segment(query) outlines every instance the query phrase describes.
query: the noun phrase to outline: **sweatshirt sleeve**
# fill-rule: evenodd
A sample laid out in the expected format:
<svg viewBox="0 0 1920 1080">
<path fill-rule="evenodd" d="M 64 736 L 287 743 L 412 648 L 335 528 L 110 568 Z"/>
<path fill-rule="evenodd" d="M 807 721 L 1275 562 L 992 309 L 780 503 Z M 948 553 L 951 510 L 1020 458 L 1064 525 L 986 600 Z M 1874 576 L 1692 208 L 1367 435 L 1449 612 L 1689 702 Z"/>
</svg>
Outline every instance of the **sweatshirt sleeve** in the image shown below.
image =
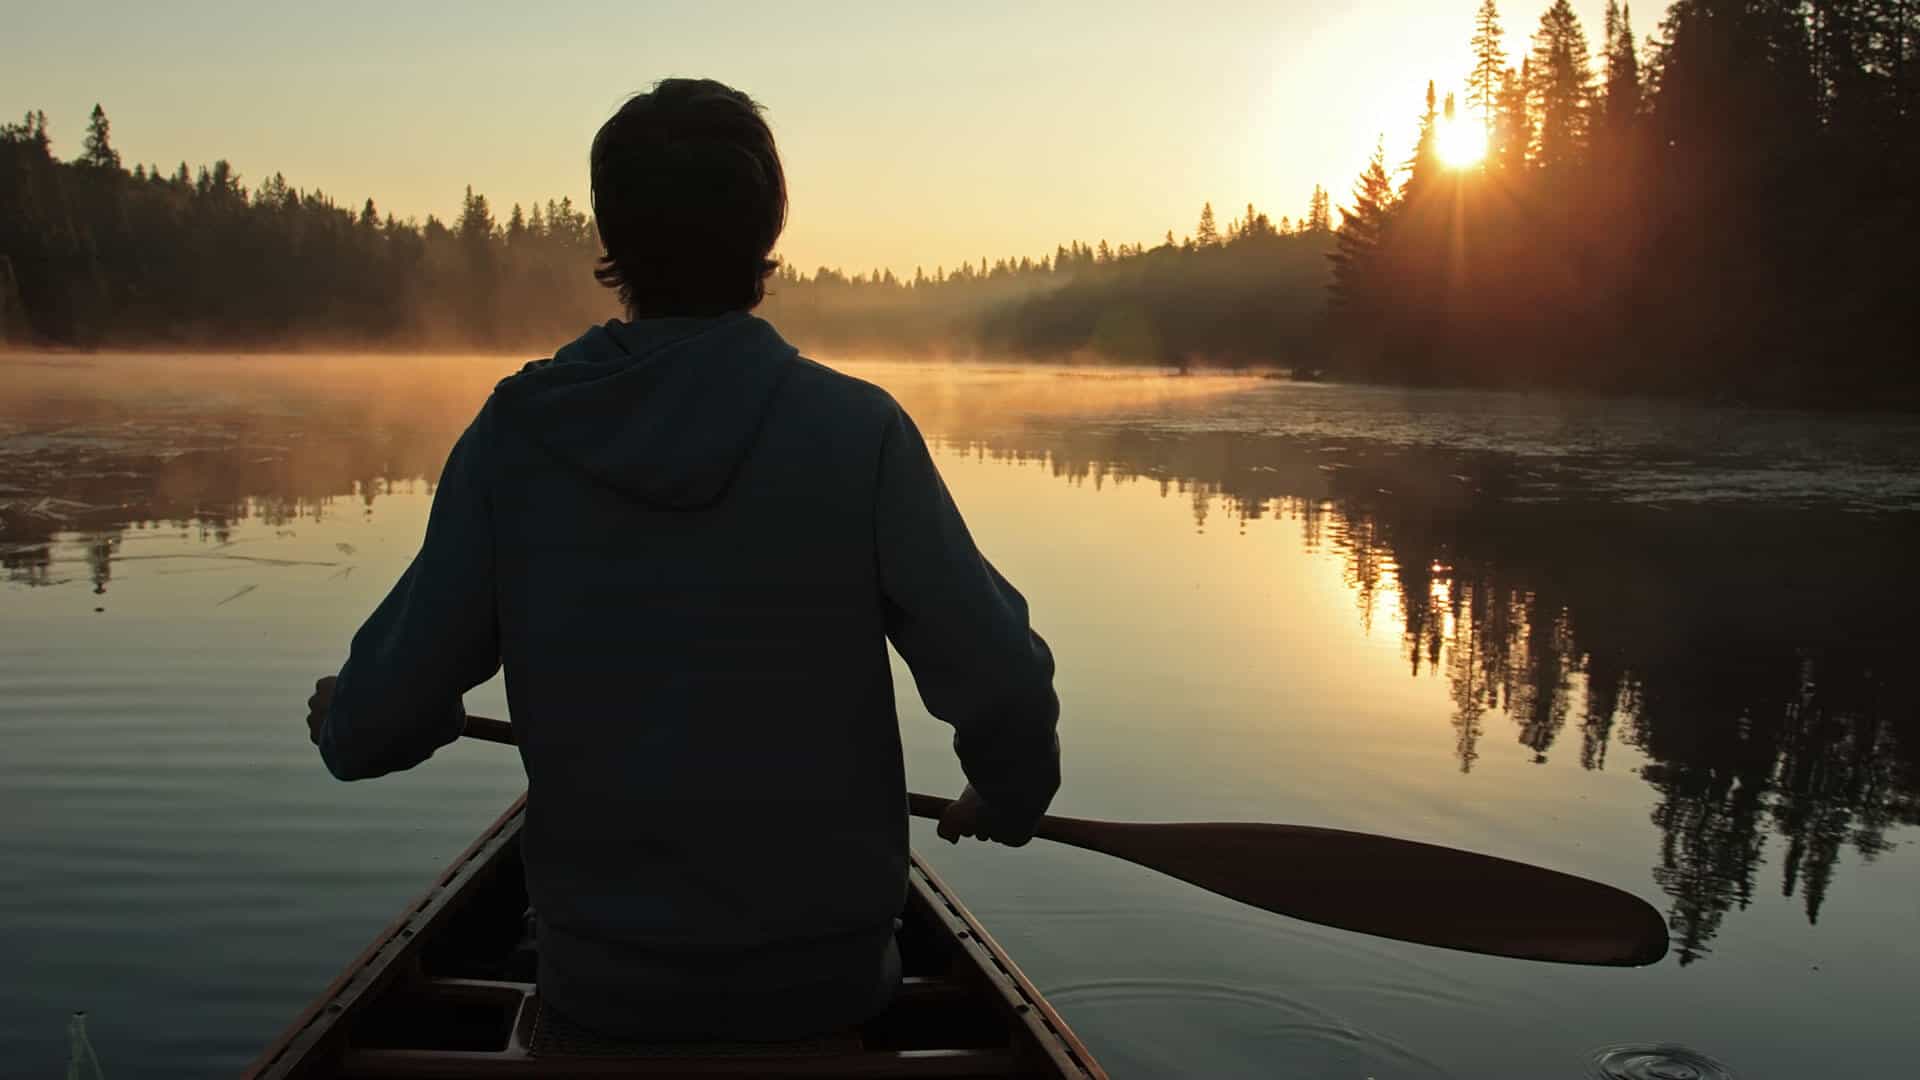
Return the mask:
<svg viewBox="0 0 1920 1080">
<path fill-rule="evenodd" d="M 876 540 L 888 635 L 910 668 L 923 702 L 932 714 L 955 728 L 954 746 L 967 779 L 980 794 L 995 832 L 1028 835 L 1060 785 L 1057 725 L 1059 703 L 1053 686 L 1054 662 L 1046 643 L 1030 628 L 1026 600 L 982 557 L 938 472 L 922 436 L 908 416 L 896 407 L 881 448 L 877 492 Z"/>
<path fill-rule="evenodd" d="M 485 407 L 452 449 L 434 495 L 423 545 L 406 572 L 353 638 L 349 658 L 340 673 L 318 745 L 327 768 L 341 780 L 370 778 L 413 767 L 459 737 L 464 725 L 463 692 L 491 678 L 500 666 L 494 583 L 493 543 L 487 466 L 490 410 Z"/>
</svg>

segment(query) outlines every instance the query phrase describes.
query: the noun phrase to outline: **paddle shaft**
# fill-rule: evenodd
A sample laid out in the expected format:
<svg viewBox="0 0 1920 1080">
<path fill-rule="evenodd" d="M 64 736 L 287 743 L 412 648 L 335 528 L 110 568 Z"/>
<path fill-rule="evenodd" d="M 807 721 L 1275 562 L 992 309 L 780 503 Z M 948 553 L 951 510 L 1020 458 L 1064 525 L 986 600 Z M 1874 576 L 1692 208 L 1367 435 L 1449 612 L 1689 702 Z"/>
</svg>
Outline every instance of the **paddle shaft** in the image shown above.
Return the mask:
<svg viewBox="0 0 1920 1080">
<path fill-rule="evenodd" d="M 1669 942 L 1664 919 L 1647 902 L 1616 888 L 1560 872 L 1482 854 L 1372 834 L 1307 826 L 1254 823 L 1124 823 L 1050 816 L 1040 818 L 1035 837 L 1117 857 L 1276 914 L 1383 937 L 1484 954 L 1565 963 L 1634 966 L 1655 962 L 1665 954 Z M 484 741 L 515 744 L 511 723 L 469 715 L 464 734 Z M 952 800 L 912 792 L 907 803 L 912 815 L 938 820 Z"/>
</svg>

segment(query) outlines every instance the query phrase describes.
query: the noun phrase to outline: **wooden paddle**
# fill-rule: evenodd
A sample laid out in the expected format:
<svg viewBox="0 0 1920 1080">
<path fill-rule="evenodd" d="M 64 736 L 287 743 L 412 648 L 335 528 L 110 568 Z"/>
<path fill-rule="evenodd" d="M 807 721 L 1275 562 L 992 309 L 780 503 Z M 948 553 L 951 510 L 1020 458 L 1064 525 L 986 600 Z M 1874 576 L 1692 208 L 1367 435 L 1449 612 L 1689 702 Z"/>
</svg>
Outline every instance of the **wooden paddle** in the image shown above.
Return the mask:
<svg viewBox="0 0 1920 1080">
<path fill-rule="evenodd" d="M 1620 889 L 1560 872 L 1478 853 L 1371 834 L 1307 826 L 1254 823 L 1128 823 L 1044 816 L 1034 836 L 1120 858 L 1261 909 L 1302 920 L 1388 938 L 1494 956 L 1577 964 L 1635 966 L 1659 961 L 1668 949 L 1667 925 L 1652 905 Z M 511 723 L 470 715 L 465 734 L 483 740 L 513 744 Z M 951 800 L 910 793 L 908 807 L 914 816 L 939 819 Z"/>
</svg>

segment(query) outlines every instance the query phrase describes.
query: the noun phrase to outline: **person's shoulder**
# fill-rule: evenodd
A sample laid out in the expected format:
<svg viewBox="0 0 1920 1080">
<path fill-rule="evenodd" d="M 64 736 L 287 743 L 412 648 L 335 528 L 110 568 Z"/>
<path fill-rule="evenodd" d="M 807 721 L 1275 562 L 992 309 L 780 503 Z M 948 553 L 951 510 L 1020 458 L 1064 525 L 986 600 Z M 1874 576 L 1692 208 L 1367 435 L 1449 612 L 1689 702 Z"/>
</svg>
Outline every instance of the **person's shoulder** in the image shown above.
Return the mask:
<svg viewBox="0 0 1920 1080">
<path fill-rule="evenodd" d="M 894 397 L 883 387 L 804 356 L 796 356 L 791 381 L 796 390 L 837 413 L 876 424 L 891 424 L 903 411 Z"/>
</svg>

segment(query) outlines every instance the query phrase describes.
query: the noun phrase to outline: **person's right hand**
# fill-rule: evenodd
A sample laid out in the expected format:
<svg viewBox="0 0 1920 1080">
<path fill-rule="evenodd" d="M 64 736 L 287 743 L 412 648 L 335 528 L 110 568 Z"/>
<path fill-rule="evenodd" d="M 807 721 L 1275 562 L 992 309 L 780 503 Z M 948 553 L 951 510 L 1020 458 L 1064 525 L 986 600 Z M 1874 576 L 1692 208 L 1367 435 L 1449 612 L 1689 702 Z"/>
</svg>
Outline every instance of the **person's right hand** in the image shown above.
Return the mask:
<svg viewBox="0 0 1920 1080">
<path fill-rule="evenodd" d="M 306 719 L 311 741 L 317 746 L 320 741 L 321 732 L 328 716 L 338 676 L 328 675 L 317 680 L 314 693 L 308 700 L 308 713 Z"/>
<path fill-rule="evenodd" d="M 937 835 L 951 843 L 957 843 L 962 836 L 971 836 L 981 840 L 998 842 L 1010 846 L 1023 846 L 1031 839 L 1031 835 L 1011 836 L 994 833 L 988 827 L 984 801 L 969 783 L 957 799 L 950 803 L 937 824 Z"/>
</svg>

